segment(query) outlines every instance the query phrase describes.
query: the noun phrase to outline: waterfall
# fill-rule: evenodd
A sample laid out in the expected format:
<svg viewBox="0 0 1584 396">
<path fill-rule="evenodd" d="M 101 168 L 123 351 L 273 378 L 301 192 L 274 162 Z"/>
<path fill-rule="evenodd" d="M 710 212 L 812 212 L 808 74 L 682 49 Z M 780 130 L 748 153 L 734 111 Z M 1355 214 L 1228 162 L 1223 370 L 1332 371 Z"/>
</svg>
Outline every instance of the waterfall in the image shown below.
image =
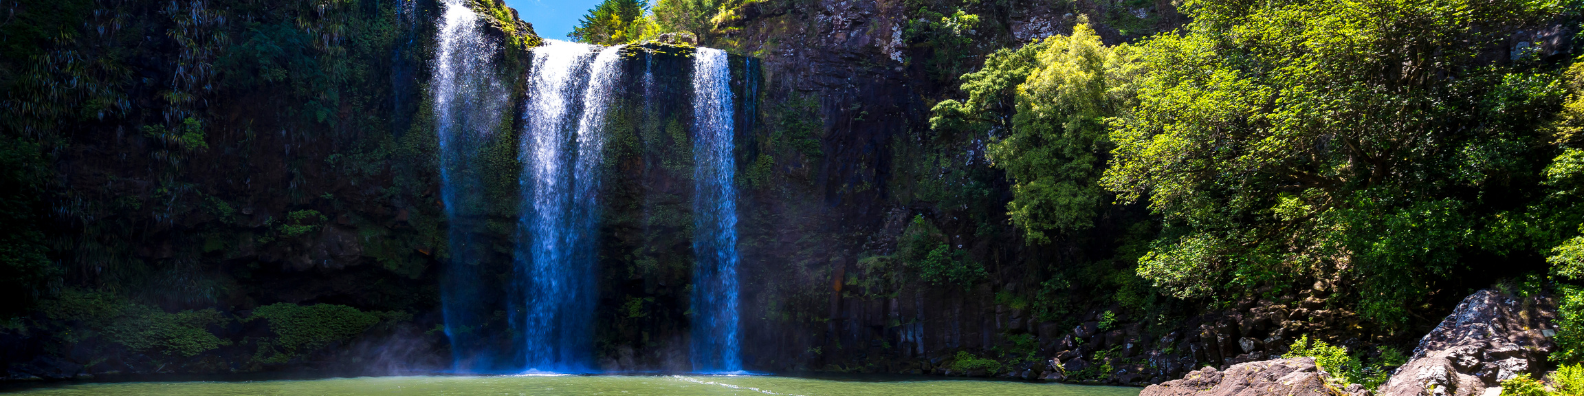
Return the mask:
<svg viewBox="0 0 1584 396">
<path fill-rule="evenodd" d="M 592 365 L 592 323 L 597 286 L 594 282 L 596 258 L 595 241 L 597 213 L 595 201 L 602 159 L 604 110 L 615 87 L 620 47 L 609 47 L 590 59 L 595 46 L 548 40 L 547 45 L 534 49 L 528 101 L 523 115 L 525 127 L 520 146 L 520 158 L 524 167 L 520 181 L 523 203 L 520 219 L 516 255 L 517 281 L 525 305 L 521 320 L 511 320 L 522 335 L 525 369 L 539 371 L 572 372 L 589 370 Z"/>
<path fill-rule="evenodd" d="M 482 189 L 481 164 L 476 155 L 501 124 L 501 116 L 508 107 L 508 91 L 495 73 L 493 57 L 498 48 L 480 34 L 478 16 L 459 0 L 448 0 L 443 4 L 444 14 L 437 27 L 439 44 L 434 62 L 434 78 L 432 91 L 440 154 L 441 198 L 448 221 L 449 256 L 442 282 L 442 304 L 446 335 L 451 340 L 454 368 L 461 371 L 491 368 L 495 348 L 490 345 L 491 336 L 476 332 L 486 324 L 489 312 L 488 299 L 479 286 L 483 274 L 478 267 L 486 254 L 484 243 L 474 238 L 482 230 L 485 204 Z"/>
<path fill-rule="evenodd" d="M 693 246 L 696 258 L 692 303 L 695 314 L 692 328 L 691 361 L 695 371 L 716 372 L 741 371 L 738 318 L 737 241 L 736 191 L 734 187 L 735 165 L 733 154 L 733 110 L 727 54 L 722 50 L 699 48 L 694 59 L 694 143 L 695 181 Z"/>
</svg>

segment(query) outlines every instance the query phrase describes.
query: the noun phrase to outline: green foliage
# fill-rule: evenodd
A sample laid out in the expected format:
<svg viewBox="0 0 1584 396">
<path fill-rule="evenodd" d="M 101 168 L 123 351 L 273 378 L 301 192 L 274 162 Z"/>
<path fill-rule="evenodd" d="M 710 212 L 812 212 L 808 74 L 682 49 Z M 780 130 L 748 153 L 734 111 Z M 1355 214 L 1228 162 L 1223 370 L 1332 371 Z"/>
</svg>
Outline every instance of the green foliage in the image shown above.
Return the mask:
<svg viewBox="0 0 1584 396">
<path fill-rule="evenodd" d="M 993 375 L 1000 371 L 1002 367 L 1001 363 L 992 359 L 979 357 L 966 351 L 959 351 L 955 356 L 951 365 L 951 369 L 956 372 L 969 372 L 977 370 L 984 370 Z"/>
<path fill-rule="evenodd" d="M 938 229 L 921 215 L 916 215 L 900 239 L 898 253 L 906 266 L 915 270 L 923 280 L 936 285 L 951 285 L 966 289 L 989 276 L 982 265 L 968 256 L 967 251 L 950 246 Z"/>
<path fill-rule="evenodd" d="M 1553 393 L 1547 390 L 1544 382 L 1531 378 L 1528 373 L 1523 373 L 1500 383 L 1501 390 L 1500 396 L 1548 396 Z"/>
<path fill-rule="evenodd" d="M 168 147 L 186 152 L 193 152 L 207 150 L 208 146 L 206 142 L 201 121 L 190 117 L 183 120 L 181 124 L 170 128 L 166 128 L 150 125 L 142 128 L 145 134 L 160 141 Z"/>
<path fill-rule="evenodd" d="M 1346 376 L 1356 368 L 1357 362 L 1348 355 L 1346 347 L 1340 346 L 1334 346 L 1319 340 L 1310 341 L 1306 334 L 1291 345 L 1288 353 L 1284 354 L 1282 358 L 1310 357 L 1314 359 L 1317 365 L 1331 375 L 1334 380 L 1352 381 Z"/>
<path fill-rule="evenodd" d="M 1053 322 L 1068 314 L 1071 308 L 1071 290 L 1073 286 L 1063 274 L 1058 273 L 1040 284 L 1040 287 L 1035 304 L 1035 316 L 1042 321 Z"/>
<path fill-rule="evenodd" d="M 1377 356 L 1369 363 L 1363 355 L 1349 355 L 1346 346 L 1334 346 L 1319 340 L 1310 340 L 1307 335 L 1294 342 L 1283 358 L 1312 357 L 1318 366 L 1331 375 L 1331 379 L 1340 385 L 1357 384 L 1363 385 L 1367 389 L 1374 390 L 1388 380 L 1391 373 L 1391 369 L 1406 363 L 1408 358 L 1396 350 L 1388 347 L 1378 347 Z"/>
<path fill-rule="evenodd" d="M 689 33 L 700 39 L 707 38 L 714 26 L 713 19 L 721 9 L 725 2 L 721 0 L 657 0 L 652 9 L 652 17 L 660 32 L 678 32 Z"/>
<path fill-rule="evenodd" d="M 261 319 L 266 321 L 274 337 L 266 341 L 262 341 L 254 358 L 256 362 L 266 364 L 283 364 L 302 355 L 316 351 L 335 343 L 349 340 L 361 334 L 381 321 L 381 316 L 374 313 L 366 313 L 348 306 L 329 304 L 301 305 L 286 303 L 278 303 L 257 308 L 245 321 L 250 322 Z"/>
<path fill-rule="evenodd" d="M 1115 323 L 1116 317 L 1113 312 L 1108 310 L 1103 313 L 1100 317 L 1097 325 L 1099 329 L 1103 331 L 1110 330 Z"/>
<path fill-rule="evenodd" d="M 963 60 L 972 48 L 974 43 L 972 37 L 980 23 L 979 15 L 968 13 L 959 8 L 955 8 L 938 12 L 931 7 L 919 6 L 916 11 L 911 13 L 902 26 L 902 39 L 912 45 L 930 48 L 933 52 L 933 56 L 925 61 L 925 69 L 932 72 L 933 77 L 944 80 L 958 75 L 967 66 Z"/>
<path fill-rule="evenodd" d="M 122 317 L 104 330 L 107 338 L 124 345 L 133 351 L 146 352 L 156 352 L 169 356 L 191 357 L 224 345 L 230 345 L 231 341 L 222 339 L 206 330 L 206 326 L 223 324 L 230 321 L 214 309 L 167 313 L 151 307 L 133 304 L 126 307 L 122 312 Z"/>
<path fill-rule="evenodd" d="M 1467 267 L 1464 255 L 1476 251 L 1503 254 L 1547 241 L 1506 235 L 1501 243 L 1481 238 L 1483 222 L 1514 221 L 1513 229 L 1549 228 L 1528 221 L 1537 215 L 1499 214 L 1473 203 L 1510 198 L 1514 188 L 1535 188 L 1538 159 L 1551 157 L 1542 128 L 1562 102 L 1562 87 L 1551 73 L 1530 60 L 1494 65 L 1481 59 L 1480 49 L 1506 39 L 1507 29 L 1563 13 L 1560 3 L 1543 1 L 1394 0 L 1367 4 L 1330 0 L 1311 2 L 1234 3 L 1190 2 L 1183 7 L 1192 21 L 1181 33 L 1152 36 L 1137 45 L 1137 105 L 1112 122 L 1113 162 L 1100 179 L 1123 202 L 1145 202 L 1166 224 L 1166 231 L 1139 265 L 1139 274 L 1172 295 L 1185 298 L 1245 293 L 1263 286 L 1339 275 L 1339 300 L 1355 301 L 1363 318 L 1399 330 L 1434 284 Z"/>
<path fill-rule="evenodd" d="M 659 27 L 650 19 L 644 17 L 648 6 L 645 0 L 604 0 L 586 14 L 569 35 L 574 41 L 607 46 L 632 43 L 655 34 Z"/>
<path fill-rule="evenodd" d="M 287 237 L 297 237 L 318 230 L 325 221 L 327 221 L 327 217 L 315 210 L 299 210 L 288 213 L 286 222 L 277 226 L 277 230 Z"/>
<path fill-rule="evenodd" d="M 45 301 L 39 308 L 51 322 L 46 328 L 61 344 L 70 345 L 100 340 L 120 345 L 133 352 L 157 354 L 168 357 L 192 357 L 231 343 L 206 330 L 209 326 L 226 324 L 229 320 L 213 309 L 183 311 L 176 313 L 168 313 L 150 306 L 134 303 L 113 294 L 66 289 L 55 299 Z"/>
<path fill-rule="evenodd" d="M 1029 303 L 1027 299 L 1013 293 L 1005 291 L 995 293 L 994 302 L 999 305 L 1003 305 L 1011 309 L 1020 311 L 1029 307 Z"/>
<path fill-rule="evenodd" d="M 970 95 L 966 102 L 946 101 L 936 105 L 931 125 L 936 128 L 981 129 L 992 125 L 1009 129 L 1011 134 L 988 145 L 987 157 L 995 167 L 1003 169 L 1014 183 L 1008 209 L 1012 222 L 1024 230 L 1030 243 L 1049 243 L 1048 232 L 1063 233 L 1090 228 L 1100 206 L 1107 203 L 1109 196 L 1097 183 L 1111 147 L 1107 134 L 1107 120 L 1128 108 L 1132 98 L 1130 47 L 1107 48 L 1087 25 L 1078 25 L 1071 36 L 1056 35 L 1014 51 L 1003 50 L 991 56 L 982 70 L 964 75 L 962 89 Z M 1010 125 L 1005 125 L 1004 106 L 1012 87 L 1016 87 L 1015 113 Z"/>
<path fill-rule="evenodd" d="M 1501 382 L 1501 396 L 1577 396 L 1584 395 L 1584 365 L 1571 364 L 1562 366 L 1549 375 L 1549 383 L 1535 379 L 1526 373 L 1521 374 Z"/>
<path fill-rule="evenodd" d="M 981 264 L 968 257 L 965 250 L 952 248 L 947 244 L 941 243 L 928 253 L 924 260 L 917 262 L 914 266 L 924 280 L 937 285 L 954 285 L 966 289 L 987 277 L 987 273 Z"/>
<path fill-rule="evenodd" d="M 642 298 L 628 297 L 626 302 L 620 310 L 627 318 L 635 319 L 648 317 L 650 313 L 646 310 L 645 305 L 653 303 L 654 297 L 646 297 Z"/>
<path fill-rule="evenodd" d="M 1578 364 L 1569 364 L 1561 366 L 1549 376 L 1555 390 L 1556 396 L 1584 396 L 1584 365 Z"/>
<path fill-rule="evenodd" d="M 1039 343 L 1037 337 L 1032 334 L 1025 333 L 1006 336 L 1011 345 L 1005 351 L 1004 356 L 1008 358 L 1007 365 L 1016 366 L 1029 362 L 1036 362 L 1041 360 L 1038 349 Z"/>
<path fill-rule="evenodd" d="M 45 245 L 45 235 L 40 229 L 43 208 L 39 192 L 43 186 L 48 171 L 40 155 L 40 147 L 32 143 L 0 135 L 0 319 L 9 318 L 27 311 L 58 282 L 65 271 L 50 260 Z"/>
<path fill-rule="evenodd" d="M 1559 317 L 1557 321 L 1558 327 L 1555 339 L 1556 349 L 1551 356 L 1552 360 L 1568 364 L 1577 364 L 1584 361 L 1584 289 L 1572 286 L 1562 286 L 1559 291 L 1560 303 L 1558 307 Z"/>
</svg>

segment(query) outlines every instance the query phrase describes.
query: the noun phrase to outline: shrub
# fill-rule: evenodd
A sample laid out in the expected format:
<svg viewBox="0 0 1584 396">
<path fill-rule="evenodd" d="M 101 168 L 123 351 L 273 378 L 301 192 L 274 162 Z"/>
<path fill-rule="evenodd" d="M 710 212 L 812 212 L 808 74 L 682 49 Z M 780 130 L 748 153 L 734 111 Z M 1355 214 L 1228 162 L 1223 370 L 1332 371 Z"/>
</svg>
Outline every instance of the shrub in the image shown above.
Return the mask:
<svg viewBox="0 0 1584 396">
<path fill-rule="evenodd" d="M 86 292 L 68 289 L 62 292 L 59 298 L 45 302 L 41 310 L 50 321 L 67 330 L 53 332 L 56 339 L 63 344 L 76 344 L 98 339 L 123 346 L 132 352 L 191 357 L 231 343 L 205 330 L 209 325 L 224 324 L 228 319 L 213 309 L 168 313 L 153 307 L 134 303 L 113 294 L 94 292 Z"/>
<path fill-rule="evenodd" d="M 228 320 L 217 311 L 212 309 L 182 311 L 178 313 L 169 313 L 147 306 L 133 304 L 128 306 L 122 317 L 104 331 L 108 339 L 126 346 L 133 351 L 144 352 L 155 352 L 168 356 L 176 356 L 191 357 L 222 346 L 231 344 L 230 340 L 221 339 L 205 329 L 208 325 L 224 323 Z"/>
<path fill-rule="evenodd" d="M 286 303 L 279 303 L 257 308 L 246 321 L 250 322 L 260 319 L 266 320 L 275 337 L 261 342 L 254 359 L 259 363 L 276 364 L 285 363 L 300 355 L 324 348 L 334 343 L 348 340 L 360 334 L 381 321 L 381 317 L 373 313 L 366 313 L 352 307 L 330 304 L 301 305 Z"/>
<path fill-rule="evenodd" d="M 1577 364 L 1584 360 L 1584 290 L 1569 286 L 1562 286 L 1561 291 L 1561 302 L 1559 309 L 1558 331 L 1555 339 L 1557 350 L 1550 356 L 1552 360 L 1569 364 Z"/>
<path fill-rule="evenodd" d="M 966 351 L 959 351 L 956 355 L 950 369 L 959 372 L 968 372 L 982 369 L 992 374 L 998 373 L 1002 367 L 1001 363 L 991 359 L 985 358 L 981 358 Z"/>
<path fill-rule="evenodd" d="M 1358 384 L 1373 390 L 1386 382 L 1390 375 L 1388 368 L 1406 364 L 1406 357 L 1396 350 L 1388 347 L 1379 347 L 1377 359 L 1367 365 L 1363 356 L 1350 356 L 1345 346 L 1334 346 L 1319 340 L 1310 340 L 1306 335 L 1293 343 L 1285 358 L 1304 357 L 1312 357 L 1318 366 L 1331 375 L 1332 379 L 1341 385 Z"/>
<path fill-rule="evenodd" d="M 1547 391 L 1543 382 L 1533 379 L 1527 374 L 1521 374 L 1513 378 L 1501 382 L 1501 391 L 1500 396 L 1549 396 L 1551 393 Z"/>
<path fill-rule="evenodd" d="M 1550 375 L 1556 394 L 1563 396 L 1584 396 L 1584 365 L 1574 364 L 1560 366 L 1557 371 Z"/>
<path fill-rule="evenodd" d="M 278 226 L 280 232 L 284 234 L 288 237 L 297 237 L 317 230 L 323 222 L 327 221 L 327 217 L 315 210 L 299 210 L 288 213 L 287 223 Z"/>
<path fill-rule="evenodd" d="M 921 215 L 916 215 L 899 240 L 898 254 L 907 266 L 915 269 L 923 280 L 936 285 L 955 285 L 966 289 L 988 276 L 982 265 L 968 257 L 967 251 L 953 248 L 945 242 L 945 236 L 932 224 Z"/>
</svg>

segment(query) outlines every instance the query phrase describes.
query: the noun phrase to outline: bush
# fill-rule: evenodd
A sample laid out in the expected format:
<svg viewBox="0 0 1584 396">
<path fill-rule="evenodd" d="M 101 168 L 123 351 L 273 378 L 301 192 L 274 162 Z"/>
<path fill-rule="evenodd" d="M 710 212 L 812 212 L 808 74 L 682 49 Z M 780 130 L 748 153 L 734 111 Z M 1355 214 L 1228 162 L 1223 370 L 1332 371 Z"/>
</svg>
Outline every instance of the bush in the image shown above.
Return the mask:
<svg viewBox="0 0 1584 396">
<path fill-rule="evenodd" d="M 966 351 L 958 351 L 951 366 L 952 370 L 958 372 L 969 372 L 982 369 L 992 374 L 998 373 L 1002 367 L 1001 363 L 991 359 L 978 357 Z"/>
<path fill-rule="evenodd" d="M 1391 372 L 1390 368 L 1406 364 L 1407 358 L 1395 349 L 1384 347 L 1378 348 L 1376 358 L 1367 365 L 1363 356 L 1350 356 L 1345 346 L 1334 346 L 1319 340 L 1311 340 L 1304 336 L 1293 343 L 1284 358 L 1311 357 L 1321 369 L 1325 370 L 1339 385 L 1358 384 L 1373 391 L 1388 380 Z"/>
<path fill-rule="evenodd" d="M 921 215 L 916 215 L 899 240 L 898 254 L 907 266 L 916 270 L 923 280 L 936 285 L 955 285 L 965 289 L 982 280 L 988 276 L 982 265 L 968 257 L 967 251 L 953 248 L 945 241 L 945 236 L 932 224 Z"/>
<path fill-rule="evenodd" d="M 279 303 L 257 308 L 246 321 L 250 322 L 260 319 L 266 320 L 275 337 L 262 341 L 254 358 L 257 363 L 276 364 L 285 363 L 301 355 L 327 347 L 334 343 L 348 340 L 359 335 L 381 321 L 381 316 L 374 313 L 366 313 L 352 307 L 332 304 L 301 305 L 286 303 Z"/>
<path fill-rule="evenodd" d="M 1555 339 L 1557 350 L 1550 356 L 1552 360 L 1567 364 L 1577 364 L 1584 360 L 1584 290 L 1569 286 L 1563 286 L 1561 290 L 1561 302 L 1559 309 L 1558 331 Z"/>
<path fill-rule="evenodd" d="M 1550 377 L 1555 388 L 1556 394 L 1563 396 L 1584 396 L 1584 365 L 1574 364 L 1572 365 L 1564 365 L 1558 368 L 1556 372 L 1552 373 Z"/>
<path fill-rule="evenodd" d="M 228 319 L 213 309 L 183 311 L 176 313 L 168 313 L 154 307 L 133 303 L 113 294 L 65 290 L 57 299 L 46 302 L 41 308 L 50 322 L 67 330 L 53 332 L 59 342 L 69 345 L 87 342 L 96 338 L 114 344 L 118 344 L 133 352 L 186 357 L 191 357 L 232 343 L 209 332 L 207 326 L 224 324 Z"/>
<path fill-rule="evenodd" d="M 1533 379 L 1527 374 L 1521 374 L 1513 378 L 1501 382 L 1501 391 L 1500 396 L 1547 396 L 1551 394 L 1545 387 L 1544 383 L 1538 380 Z"/>
<path fill-rule="evenodd" d="M 1323 341 L 1317 340 L 1310 341 L 1306 334 L 1292 344 L 1288 353 L 1282 356 L 1286 358 L 1305 357 L 1312 357 L 1318 366 L 1329 373 L 1335 379 L 1343 379 L 1356 363 L 1347 354 L 1347 348 L 1340 346 L 1333 346 Z"/>
</svg>

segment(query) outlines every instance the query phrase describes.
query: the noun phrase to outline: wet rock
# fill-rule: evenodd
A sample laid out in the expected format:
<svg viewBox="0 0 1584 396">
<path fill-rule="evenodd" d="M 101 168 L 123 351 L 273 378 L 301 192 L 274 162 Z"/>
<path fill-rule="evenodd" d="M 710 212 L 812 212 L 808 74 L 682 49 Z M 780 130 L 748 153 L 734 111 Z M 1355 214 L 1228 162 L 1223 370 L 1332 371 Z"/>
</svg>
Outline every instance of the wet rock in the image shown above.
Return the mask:
<svg viewBox="0 0 1584 396">
<path fill-rule="evenodd" d="M 1270 395 L 1305 396 L 1332 396 L 1338 393 L 1326 384 L 1330 377 L 1316 366 L 1312 358 L 1300 358 L 1280 359 L 1246 363 L 1234 365 L 1223 371 L 1208 367 L 1190 372 L 1184 378 L 1146 387 L 1140 396 L 1239 396 Z"/>
<path fill-rule="evenodd" d="M 1251 337 L 1243 337 L 1237 341 L 1245 354 L 1263 350 L 1264 344 L 1261 340 Z"/>
<path fill-rule="evenodd" d="M 1087 339 L 1094 336 L 1098 331 L 1098 323 L 1093 321 L 1086 322 L 1074 328 L 1073 333 L 1077 338 L 1083 339 Z"/>
<path fill-rule="evenodd" d="M 1539 376 L 1554 345 L 1545 331 L 1556 329 L 1548 312 L 1556 310 L 1551 298 L 1539 297 L 1525 304 L 1525 299 L 1489 290 L 1482 290 L 1464 299 L 1449 316 L 1421 340 L 1409 362 L 1397 370 L 1378 393 L 1383 396 L 1422 396 L 1435 395 L 1458 396 L 1480 395 L 1499 386 L 1499 382 L 1526 373 Z"/>
<path fill-rule="evenodd" d="M 1082 357 L 1063 362 L 1063 368 L 1066 372 L 1071 373 L 1081 371 L 1089 367 L 1089 363 L 1084 359 Z"/>
</svg>

